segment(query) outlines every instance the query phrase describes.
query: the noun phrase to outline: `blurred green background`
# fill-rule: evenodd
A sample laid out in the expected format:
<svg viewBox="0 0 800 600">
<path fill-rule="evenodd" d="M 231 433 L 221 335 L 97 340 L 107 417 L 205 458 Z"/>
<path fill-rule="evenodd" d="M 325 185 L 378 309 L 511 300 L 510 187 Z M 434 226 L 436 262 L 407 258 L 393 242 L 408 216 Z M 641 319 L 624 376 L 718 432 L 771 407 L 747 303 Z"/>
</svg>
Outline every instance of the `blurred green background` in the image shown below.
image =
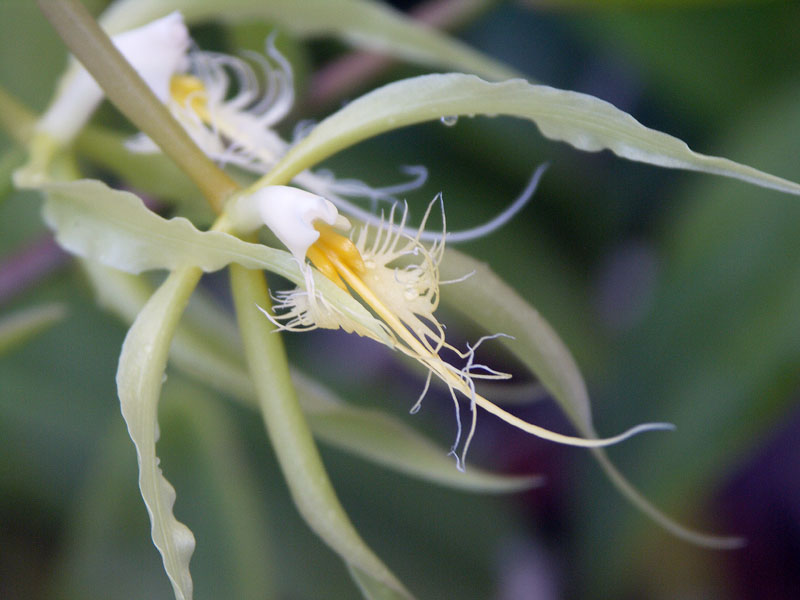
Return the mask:
<svg viewBox="0 0 800 600">
<path fill-rule="evenodd" d="M 369 543 L 419 598 L 494 598 L 508 600 L 563 598 L 800 598 L 800 342 L 800 203 L 792 197 L 715 177 L 633 165 L 605 154 L 589 155 L 543 140 L 531 124 L 496 117 L 414 127 L 362 143 L 326 164 L 338 174 L 380 186 L 401 179 L 400 165 L 426 164 L 429 183 L 407 196 L 416 215 L 437 192 L 443 191 L 450 230 L 472 227 L 501 210 L 517 195 L 538 163 L 551 165 L 532 203 L 503 231 L 460 248 L 488 262 L 550 321 L 574 354 L 588 382 L 598 431 L 609 435 L 641 421 L 672 421 L 677 432 L 642 436 L 610 450 L 611 457 L 649 499 L 690 525 L 749 538 L 746 548 L 729 553 L 694 548 L 669 536 L 620 498 L 586 451 L 536 442 L 483 415 L 470 461 L 504 471 L 545 474 L 547 487 L 507 497 L 471 495 L 421 483 L 323 447 L 323 456 L 345 507 Z M 82 273 L 49 245 L 35 194 L 12 192 L 8 177 L 23 155 L 0 133 L 0 315 L 53 300 L 66 305 L 66 319 L 0 359 L 0 590 L 2 598 L 170 598 L 171 590 L 149 538 L 147 515 L 136 488 L 136 458 L 119 413 L 113 378 L 125 326 L 97 307 Z M 683 138 L 696 151 L 720 155 L 796 181 L 800 178 L 800 5 L 792 2 L 652 2 L 645 9 L 618 2 L 495 3 L 456 35 L 543 83 L 596 95 L 631 113 L 646 125 Z M 199 544 L 191 564 L 197 598 L 358 598 L 342 563 L 307 530 L 292 506 L 258 417 L 171 373 L 162 412 L 159 454 L 178 495 L 176 514 L 192 528 Z M 286 337 L 292 360 L 359 404 L 378 406 L 425 430 L 446 448 L 455 434 L 447 394 L 432 391 L 419 415 L 405 416 L 425 381 L 386 352 L 344 335 L 322 333 Z M 30 1 L 4 0 L 0 4 L 0 85 L 37 111 L 45 107 L 64 62 L 64 50 Z M 320 118 L 346 98 L 311 111 L 303 98 L 315 71 L 344 49 L 333 41 L 296 45 L 300 105 L 293 119 Z M 232 52 L 235 40 L 261 40 L 270 26 L 204 26 L 194 32 L 201 42 Z M 550 427 L 568 427 L 550 401 L 523 408 L 525 416 Z M 242 488 L 235 498 L 221 492 L 227 469 L 237 470 Z M 394 68 L 363 86 L 423 72 L 408 66 Z M 453 322 L 448 334 L 476 339 L 468 324 Z M 229 532 L 238 518 L 242 540 L 231 546 Z M 106 107 L 98 119 L 118 125 L 121 119 Z M 225 277 L 216 276 L 207 288 L 224 291 Z"/>
</svg>

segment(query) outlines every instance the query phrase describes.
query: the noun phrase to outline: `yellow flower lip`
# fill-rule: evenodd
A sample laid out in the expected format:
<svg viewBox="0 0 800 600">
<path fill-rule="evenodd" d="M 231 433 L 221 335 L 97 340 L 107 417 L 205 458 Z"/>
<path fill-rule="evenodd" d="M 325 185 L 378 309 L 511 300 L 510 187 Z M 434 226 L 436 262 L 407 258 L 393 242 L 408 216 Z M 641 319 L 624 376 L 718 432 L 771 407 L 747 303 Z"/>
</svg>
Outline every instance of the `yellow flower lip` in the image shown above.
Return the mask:
<svg viewBox="0 0 800 600">
<path fill-rule="evenodd" d="M 347 292 L 347 288 L 338 273 L 336 268 L 328 256 L 329 249 L 324 247 L 320 247 L 315 244 L 310 246 L 307 252 L 307 256 L 311 262 L 319 271 L 343 290 Z"/>
<path fill-rule="evenodd" d="M 354 243 L 348 238 L 338 233 L 329 225 L 318 223 L 313 227 L 320 233 L 320 237 L 314 245 L 319 247 L 325 253 L 333 252 L 349 267 L 354 271 L 359 274 L 365 273 L 366 269 L 365 263 L 360 252 Z"/>
<path fill-rule="evenodd" d="M 344 264 L 357 275 L 363 275 L 366 271 L 366 266 L 360 252 L 354 243 L 348 238 L 336 232 L 332 227 L 322 223 L 315 223 L 313 228 L 319 232 L 319 239 L 308 249 L 307 257 L 316 268 L 343 290 L 347 291 L 347 287 L 342 280 L 337 264 Z"/>
<path fill-rule="evenodd" d="M 204 122 L 211 122 L 211 117 L 207 105 L 208 98 L 205 85 L 201 79 L 195 76 L 186 74 L 180 74 L 171 76 L 170 83 L 170 95 L 172 99 L 180 105 L 189 108 L 199 116 Z"/>
</svg>

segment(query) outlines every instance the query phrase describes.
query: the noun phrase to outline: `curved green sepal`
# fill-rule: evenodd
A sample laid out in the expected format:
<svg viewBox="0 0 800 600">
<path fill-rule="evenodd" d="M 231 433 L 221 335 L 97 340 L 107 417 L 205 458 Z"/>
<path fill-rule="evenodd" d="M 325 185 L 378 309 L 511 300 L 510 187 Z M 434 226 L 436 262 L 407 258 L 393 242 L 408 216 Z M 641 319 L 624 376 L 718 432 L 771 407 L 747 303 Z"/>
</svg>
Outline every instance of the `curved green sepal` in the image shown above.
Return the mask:
<svg viewBox="0 0 800 600">
<path fill-rule="evenodd" d="M 324 120 L 286 154 L 270 174 L 270 181 L 288 181 L 298 173 L 318 163 L 336 152 L 370 137 L 408 125 L 447 117 L 484 115 L 488 116 L 507 115 L 533 121 L 547 138 L 568 143 L 580 150 L 590 151 L 610 150 L 622 158 L 664 167 L 693 170 L 735 178 L 760 186 L 800 195 L 800 185 L 724 158 L 704 155 L 694 152 L 680 139 L 646 127 L 625 112 L 602 100 L 585 94 L 532 84 L 520 79 L 491 84 L 473 75 L 450 73 L 421 76 L 388 84 L 355 100 Z"/>
<path fill-rule="evenodd" d="M 192 582 L 189 570 L 189 562 L 195 546 L 194 536 L 188 527 L 174 517 L 172 510 L 176 495 L 174 489 L 162 474 L 156 454 L 156 442 L 158 438 L 157 410 L 171 341 L 183 310 L 202 273 L 198 268 L 174 271 L 153 295 L 139 314 L 124 340 L 116 378 L 122 413 L 135 446 L 139 465 L 139 487 L 151 520 L 151 532 L 154 544 L 161 553 L 165 570 L 172 585 L 177 600 L 189 600 L 192 596 Z"/>
</svg>

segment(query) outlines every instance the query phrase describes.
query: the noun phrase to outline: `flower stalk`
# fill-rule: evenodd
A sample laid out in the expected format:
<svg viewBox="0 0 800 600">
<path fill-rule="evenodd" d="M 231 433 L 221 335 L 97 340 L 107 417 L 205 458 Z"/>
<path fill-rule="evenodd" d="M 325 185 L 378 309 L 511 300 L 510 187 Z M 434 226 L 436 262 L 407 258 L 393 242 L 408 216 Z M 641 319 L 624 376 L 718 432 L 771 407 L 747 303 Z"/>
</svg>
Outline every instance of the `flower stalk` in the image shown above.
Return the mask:
<svg viewBox="0 0 800 600">
<path fill-rule="evenodd" d="M 321 460 L 289 375 L 288 364 L 281 337 L 274 335 L 275 327 L 259 310 L 258 306 L 269 305 L 269 294 L 262 274 L 234 264 L 230 269 L 233 297 L 248 368 L 254 383 L 259 404 L 270 439 L 296 506 L 311 528 L 352 566 L 378 580 L 401 597 L 410 597 L 401 584 L 365 544 L 340 505 Z"/>
</svg>

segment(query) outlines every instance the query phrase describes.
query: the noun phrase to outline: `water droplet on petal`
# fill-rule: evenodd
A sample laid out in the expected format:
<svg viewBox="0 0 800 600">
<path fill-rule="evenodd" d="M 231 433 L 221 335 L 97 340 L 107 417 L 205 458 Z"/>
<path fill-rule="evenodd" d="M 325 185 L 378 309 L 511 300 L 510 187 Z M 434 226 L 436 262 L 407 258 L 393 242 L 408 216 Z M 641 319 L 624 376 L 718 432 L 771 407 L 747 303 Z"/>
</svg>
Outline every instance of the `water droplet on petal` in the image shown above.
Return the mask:
<svg viewBox="0 0 800 600">
<path fill-rule="evenodd" d="M 442 116 L 440 120 L 443 125 L 450 127 L 455 126 L 458 120 L 458 116 L 454 115 L 449 115 L 451 116 Z"/>
</svg>

